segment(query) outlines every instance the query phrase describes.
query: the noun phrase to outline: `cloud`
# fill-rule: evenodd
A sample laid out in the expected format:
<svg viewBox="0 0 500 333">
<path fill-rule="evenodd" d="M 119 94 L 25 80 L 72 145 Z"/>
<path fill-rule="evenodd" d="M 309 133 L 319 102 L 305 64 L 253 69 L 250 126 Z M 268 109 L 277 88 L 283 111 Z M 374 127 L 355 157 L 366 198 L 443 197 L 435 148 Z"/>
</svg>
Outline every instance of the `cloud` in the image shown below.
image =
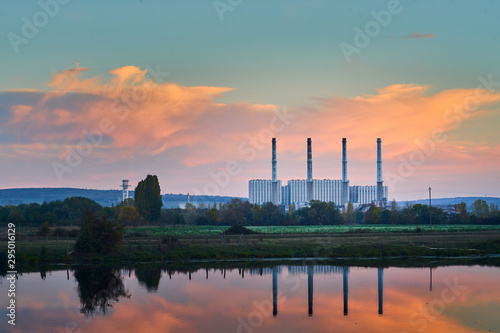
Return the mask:
<svg viewBox="0 0 500 333">
<path fill-rule="evenodd" d="M 436 37 L 435 34 L 429 33 L 431 34 L 422 34 L 418 32 L 414 32 L 404 37 L 407 39 L 416 39 L 427 38 L 431 38 Z"/>
<path fill-rule="evenodd" d="M 0 118 L 4 119 L 0 128 L 0 155 L 9 160 L 9 168 L 15 169 L 15 160 L 40 163 L 41 158 L 50 167 L 50 160 L 62 160 L 92 133 L 98 139 L 86 160 L 92 161 L 87 173 L 94 175 L 98 165 L 100 172 L 107 173 L 101 166 L 126 161 L 152 161 L 189 169 L 198 168 L 198 181 L 213 171 L 223 169 L 228 161 L 235 160 L 246 166 L 238 179 L 243 183 L 251 177 L 261 178 L 268 175 L 269 144 L 271 137 L 277 137 L 279 160 L 287 165 L 279 171 L 284 180 L 301 177 L 306 138 L 312 137 L 316 176 L 336 179 L 340 176 L 340 161 L 332 169 L 331 160 L 340 159 L 341 138 L 347 137 L 350 165 L 349 173 L 356 184 L 369 183 L 373 176 L 360 166 L 375 160 L 375 138 L 383 138 L 384 170 L 397 172 L 399 158 L 417 150 L 437 133 L 442 133 L 442 139 L 418 171 L 426 176 L 440 174 L 444 177 L 479 170 L 490 172 L 499 162 L 500 143 L 478 142 L 461 139 L 453 131 L 472 119 L 498 119 L 500 94 L 483 89 L 454 89 L 434 91 L 431 86 L 403 83 L 376 88 L 372 93 L 349 98 L 335 95 L 313 98 L 309 106 L 292 106 L 285 108 L 279 106 L 250 103 L 221 103 L 218 99 L 235 88 L 207 86 L 190 87 L 171 82 L 155 82 L 148 71 L 134 66 L 127 66 L 112 70 L 105 74 L 89 76 L 89 68 L 76 68 L 54 73 L 48 85 L 50 91 L 30 91 L 0 92 Z M 186 183 L 185 170 L 169 170 L 173 177 L 182 174 Z M 283 109 L 293 117 L 283 117 Z"/>
</svg>

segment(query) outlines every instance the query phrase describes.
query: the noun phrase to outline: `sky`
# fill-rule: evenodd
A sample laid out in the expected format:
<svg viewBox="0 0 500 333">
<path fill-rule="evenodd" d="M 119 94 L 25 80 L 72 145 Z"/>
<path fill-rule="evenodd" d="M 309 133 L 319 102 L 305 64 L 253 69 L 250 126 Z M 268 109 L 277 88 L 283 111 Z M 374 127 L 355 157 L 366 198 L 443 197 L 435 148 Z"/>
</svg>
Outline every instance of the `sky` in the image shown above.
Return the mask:
<svg viewBox="0 0 500 333">
<path fill-rule="evenodd" d="M 499 196 L 500 178 L 500 69 L 497 58 L 500 53 L 500 1 L 387 1 L 257 0 L 77 1 L 59 0 L 21 1 L 5 0 L 0 19 L 0 188 L 35 187 L 65 187 L 118 189 L 122 179 L 129 179 L 133 187 L 148 174 L 158 175 L 162 193 L 215 194 L 248 197 L 248 179 L 271 179 L 271 138 L 277 138 L 278 178 L 283 181 L 306 178 L 306 139 L 312 138 L 314 179 L 341 179 L 341 139 L 347 138 L 348 177 L 351 185 L 376 185 L 376 138 L 382 139 L 384 185 L 389 185 L 389 200 L 408 200 L 426 198 L 430 186 L 434 197 L 475 196 Z"/>
</svg>

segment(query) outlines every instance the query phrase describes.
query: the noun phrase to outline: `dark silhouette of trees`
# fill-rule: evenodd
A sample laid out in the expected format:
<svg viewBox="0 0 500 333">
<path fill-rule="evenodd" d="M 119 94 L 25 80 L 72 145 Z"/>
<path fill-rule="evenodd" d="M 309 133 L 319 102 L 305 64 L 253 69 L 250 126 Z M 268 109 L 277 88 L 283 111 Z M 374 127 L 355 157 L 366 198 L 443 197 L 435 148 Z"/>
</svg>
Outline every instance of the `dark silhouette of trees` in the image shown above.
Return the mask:
<svg viewBox="0 0 500 333">
<path fill-rule="evenodd" d="M 119 269 L 104 266 L 90 267 L 86 266 L 76 268 L 74 272 L 74 276 L 78 284 L 77 289 L 81 305 L 80 312 L 87 317 L 97 314 L 106 314 L 107 309 L 124 297 L 130 298 L 129 292 L 125 289 Z"/>
<path fill-rule="evenodd" d="M 341 215 L 339 209 L 334 206 L 336 205 L 332 202 L 323 202 L 316 200 L 311 200 L 309 207 L 305 207 L 298 210 L 297 213 L 300 219 L 301 224 L 308 225 L 329 225 L 342 224 L 344 220 Z"/>
<path fill-rule="evenodd" d="M 89 210 L 82 220 L 79 235 L 74 247 L 76 252 L 81 253 L 100 253 L 102 254 L 115 253 L 119 252 L 124 232 L 123 226 L 116 222 L 109 221 L 104 217 L 99 217 Z"/>
<path fill-rule="evenodd" d="M 159 221 L 161 216 L 161 208 L 163 204 L 162 201 L 160 188 L 157 176 L 155 175 L 148 175 L 145 179 L 140 181 L 134 191 L 135 197 L 135 205 L 139 214 L 148 221 Z"/>
<path fill-rule="evenodd" d="M 161 268 L 158 266 L 153 266 L 149 265 L 145 266 L 141 265 L 135 269 L 135 274 L 137 278 L 140 285 L 146 288 L 147 292 L 155 292 L 158 290 L 159 282 L 161 278 Z"/>
<path fill-rule="evenodd" d="M 372 205 L 371 205 L 368 210 L 365 214 L 364 220 L 365 224 L 379 224 L 380 222 L 381 213 L 382 213 L 380 208 L 378 206 Z"/>
</svg>

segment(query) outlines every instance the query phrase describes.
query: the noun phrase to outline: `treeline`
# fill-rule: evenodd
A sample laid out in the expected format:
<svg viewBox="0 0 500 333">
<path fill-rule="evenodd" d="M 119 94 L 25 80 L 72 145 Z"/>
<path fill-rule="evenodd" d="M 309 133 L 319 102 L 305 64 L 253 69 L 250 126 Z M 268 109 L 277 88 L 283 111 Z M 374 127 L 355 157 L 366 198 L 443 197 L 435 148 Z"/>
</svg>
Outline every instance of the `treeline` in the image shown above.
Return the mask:
<svg viewBox="0 0 500 333">
<path fill-rule="evenodd" d="M 60 201 L 54 201 L 40 205 L 35 203 L 0 207 L 0 223 L 15 223 L 18 228 L 24 225 L 33 226 L 79 226 L 86 213 L 90 211 L 98 218 L 128 226 L 163 225 L 234 225 L 258 226 L 265 225 L 329 225 L 352 224 L 387 224 L 402 225 L 419 224 L 423 225 L 434 224 L 500 224 L 500 216 L 497 205 L 492 204 L 488 206 L 484 200 L 478 200 L 469 207 L 464 203 L 457 205 L 455 211 L 448 213 L 439 208 L 418 204 L 412 205 L 408 203 L 402 208 L 398 208 L 393 200 L 386 209 L 371 205 L 366 212 L 354 211 L 350 203 L 345 212 L 341 212 L 334 204 L 313 200 L 309 206 L 294 211 L 286 212 L 281 208 L 269 202 L 261 206 L 234 198 L 231 202 L 210 206 L 187 204 L 185 208 L 161 209 L 158 204 L 148 205 L 147 200 L 139 205 L 131 198 L 114 207 L 103 207 L 90 199 L 81 197 L 73 197 Z"/>
</svg>

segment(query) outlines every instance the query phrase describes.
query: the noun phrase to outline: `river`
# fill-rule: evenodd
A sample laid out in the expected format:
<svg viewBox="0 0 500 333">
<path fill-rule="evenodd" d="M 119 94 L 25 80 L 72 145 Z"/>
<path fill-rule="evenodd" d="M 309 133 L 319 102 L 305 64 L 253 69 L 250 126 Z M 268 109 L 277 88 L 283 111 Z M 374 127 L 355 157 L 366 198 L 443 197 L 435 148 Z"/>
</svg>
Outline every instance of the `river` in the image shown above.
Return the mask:
<svg viewBox="0 0 500 333">
<path fill-rule="evenodd" d="M 1 312 L 0 331 L 7 332 L 282 332 L 500 332 L 500 268 L 484 266 L 448 266 L 409 268 L 390 267 L 378 268 L 333 266 L 325 264 L 304 265 L 291 263 L 261 268 L 257 267 L 207 268 L 194 268 L 172 269 L 167 266 L 145 264 L 134 267 L 88 266 L 74 266 L 67 269 L 18 274 L 15 283 L 15 326 L 8 324 L 9 289 L 11 285 L 8 275 L 0 278 Z"/>
</svg>

